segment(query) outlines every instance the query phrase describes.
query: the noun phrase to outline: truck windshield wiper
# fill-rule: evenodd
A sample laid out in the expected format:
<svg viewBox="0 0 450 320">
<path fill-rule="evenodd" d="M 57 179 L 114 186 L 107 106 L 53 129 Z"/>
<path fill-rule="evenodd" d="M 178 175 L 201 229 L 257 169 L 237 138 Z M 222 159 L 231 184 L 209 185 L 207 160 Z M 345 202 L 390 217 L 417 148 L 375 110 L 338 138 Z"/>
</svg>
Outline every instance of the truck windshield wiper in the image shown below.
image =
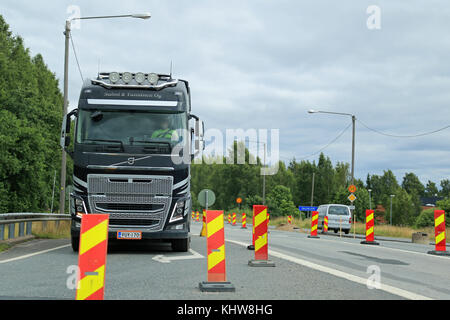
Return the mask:
<svg viewBox="0 0 450 320">
<path fill-rule="evenodd" d="M 121 145 L 121 149 L 124 153 L 124 145 L 122 141 L 118 140 L 114 140 L 98 139 L 87 139 L 84 141 L 99 142 L 104 142 L 117 143 Z"/>
<path fill-rule="evenodd" d="M 143 150 L 148 152 L 165 153 L 170 153 L 171 148 L 171 144 L 169 142 L 147 141 L 141 141 L 135 140 L 134 143 L 141 143 L 146 145 L 144 147 L 143 145 Z"/>
</svg>

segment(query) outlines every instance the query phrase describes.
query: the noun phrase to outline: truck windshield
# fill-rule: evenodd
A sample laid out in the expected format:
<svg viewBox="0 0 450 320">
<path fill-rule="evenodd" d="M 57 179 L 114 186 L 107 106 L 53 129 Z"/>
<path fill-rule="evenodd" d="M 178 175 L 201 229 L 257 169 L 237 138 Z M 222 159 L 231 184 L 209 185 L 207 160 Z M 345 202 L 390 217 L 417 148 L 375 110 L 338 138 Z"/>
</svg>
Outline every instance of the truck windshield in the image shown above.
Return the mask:
<svg viewBox="0 0 450 320">
<path fill-rule="evenodd" d="M 127 111 L 110 111 L 80 110 L 78 120 L 76 136 L 77 143 L 84 144 L 121 144 L 122 146 L 139 145 L 145 146 L 151 143 L 160 143 L 175 145 L 186 140 L 186 134 L 187 120 L 186 113 L 161 113 L 149 112 Z"/>
</svg>

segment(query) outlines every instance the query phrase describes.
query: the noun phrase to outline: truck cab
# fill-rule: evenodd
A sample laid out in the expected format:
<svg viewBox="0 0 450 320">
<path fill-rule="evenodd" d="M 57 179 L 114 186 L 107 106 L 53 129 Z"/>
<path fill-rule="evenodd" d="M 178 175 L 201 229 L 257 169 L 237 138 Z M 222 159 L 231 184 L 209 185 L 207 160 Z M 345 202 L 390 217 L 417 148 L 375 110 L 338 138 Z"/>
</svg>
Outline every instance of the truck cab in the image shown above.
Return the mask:
<svg viewBox="0 0 450 320">
<path fill-rule="evenodd" d="M 191 96 L 188 81 L 173 79 L 171 75 L 148 73 L 112 72 L 99 74 L 97 78 L 85 82 L 81 90 L 78 107 L 64 118 L 61 136 L 61 145 L 73 159 L 73 191 L 70 195 L 70 213 L 72 217 L 71 235 L 73 251 L 77 251 L 79 247 L 81 217 L 86 214 L 109 214 L 109 240 L 154 240 L 170 242 L 174 251 L 188 251 L 190 241 L 190 221 L 189 216 L 192 206 L 190 191 L 190 162 L 204 147 L 203 137 L 204 131 L 203 122 L 196 116 L 191 113 Z M 74 134 L 70 135 L 72 118 L 74 118 Z M 73 151 L 68 150 L 73 136 Z"/>
</svg>

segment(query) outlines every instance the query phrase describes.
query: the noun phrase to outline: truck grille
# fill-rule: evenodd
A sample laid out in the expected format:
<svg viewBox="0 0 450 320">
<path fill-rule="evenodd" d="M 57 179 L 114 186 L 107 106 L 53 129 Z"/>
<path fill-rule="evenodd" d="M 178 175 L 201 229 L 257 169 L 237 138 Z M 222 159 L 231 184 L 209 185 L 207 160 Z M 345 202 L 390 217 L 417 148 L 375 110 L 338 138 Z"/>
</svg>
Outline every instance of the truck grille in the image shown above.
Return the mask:
<svg viewBox="0 0 450 320">
<path fill-rule="evenodd" d="M 135 176 L 113 175 L 88 175 L 88 195 L 90 208 L 96 213 L 105 213 L 110 215 L 110 226 L 144 226 L 149 229 L 156 232 L 162 230 L 165 222 L 169 213 L 172 197 L 173 177 L 169 176 Z"/>
</svg>

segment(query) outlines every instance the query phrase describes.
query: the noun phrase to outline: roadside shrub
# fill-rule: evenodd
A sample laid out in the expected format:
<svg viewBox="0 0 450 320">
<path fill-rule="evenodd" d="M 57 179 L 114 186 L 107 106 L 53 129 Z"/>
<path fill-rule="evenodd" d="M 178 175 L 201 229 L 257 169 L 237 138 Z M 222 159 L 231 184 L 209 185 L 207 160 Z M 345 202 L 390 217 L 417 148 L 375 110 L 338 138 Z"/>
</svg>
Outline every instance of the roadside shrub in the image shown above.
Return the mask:
<svg viewBox="0 0 450 320">
<path fill-rule="evenodd" d="M 434 226 L 434 210 L 432 209 L 428 209 L 423 211 L 422 211 L 416 219 L 415 223 L 415 227 L 417 228 L 421 228 L 430 227 Z"/>
</svg>

